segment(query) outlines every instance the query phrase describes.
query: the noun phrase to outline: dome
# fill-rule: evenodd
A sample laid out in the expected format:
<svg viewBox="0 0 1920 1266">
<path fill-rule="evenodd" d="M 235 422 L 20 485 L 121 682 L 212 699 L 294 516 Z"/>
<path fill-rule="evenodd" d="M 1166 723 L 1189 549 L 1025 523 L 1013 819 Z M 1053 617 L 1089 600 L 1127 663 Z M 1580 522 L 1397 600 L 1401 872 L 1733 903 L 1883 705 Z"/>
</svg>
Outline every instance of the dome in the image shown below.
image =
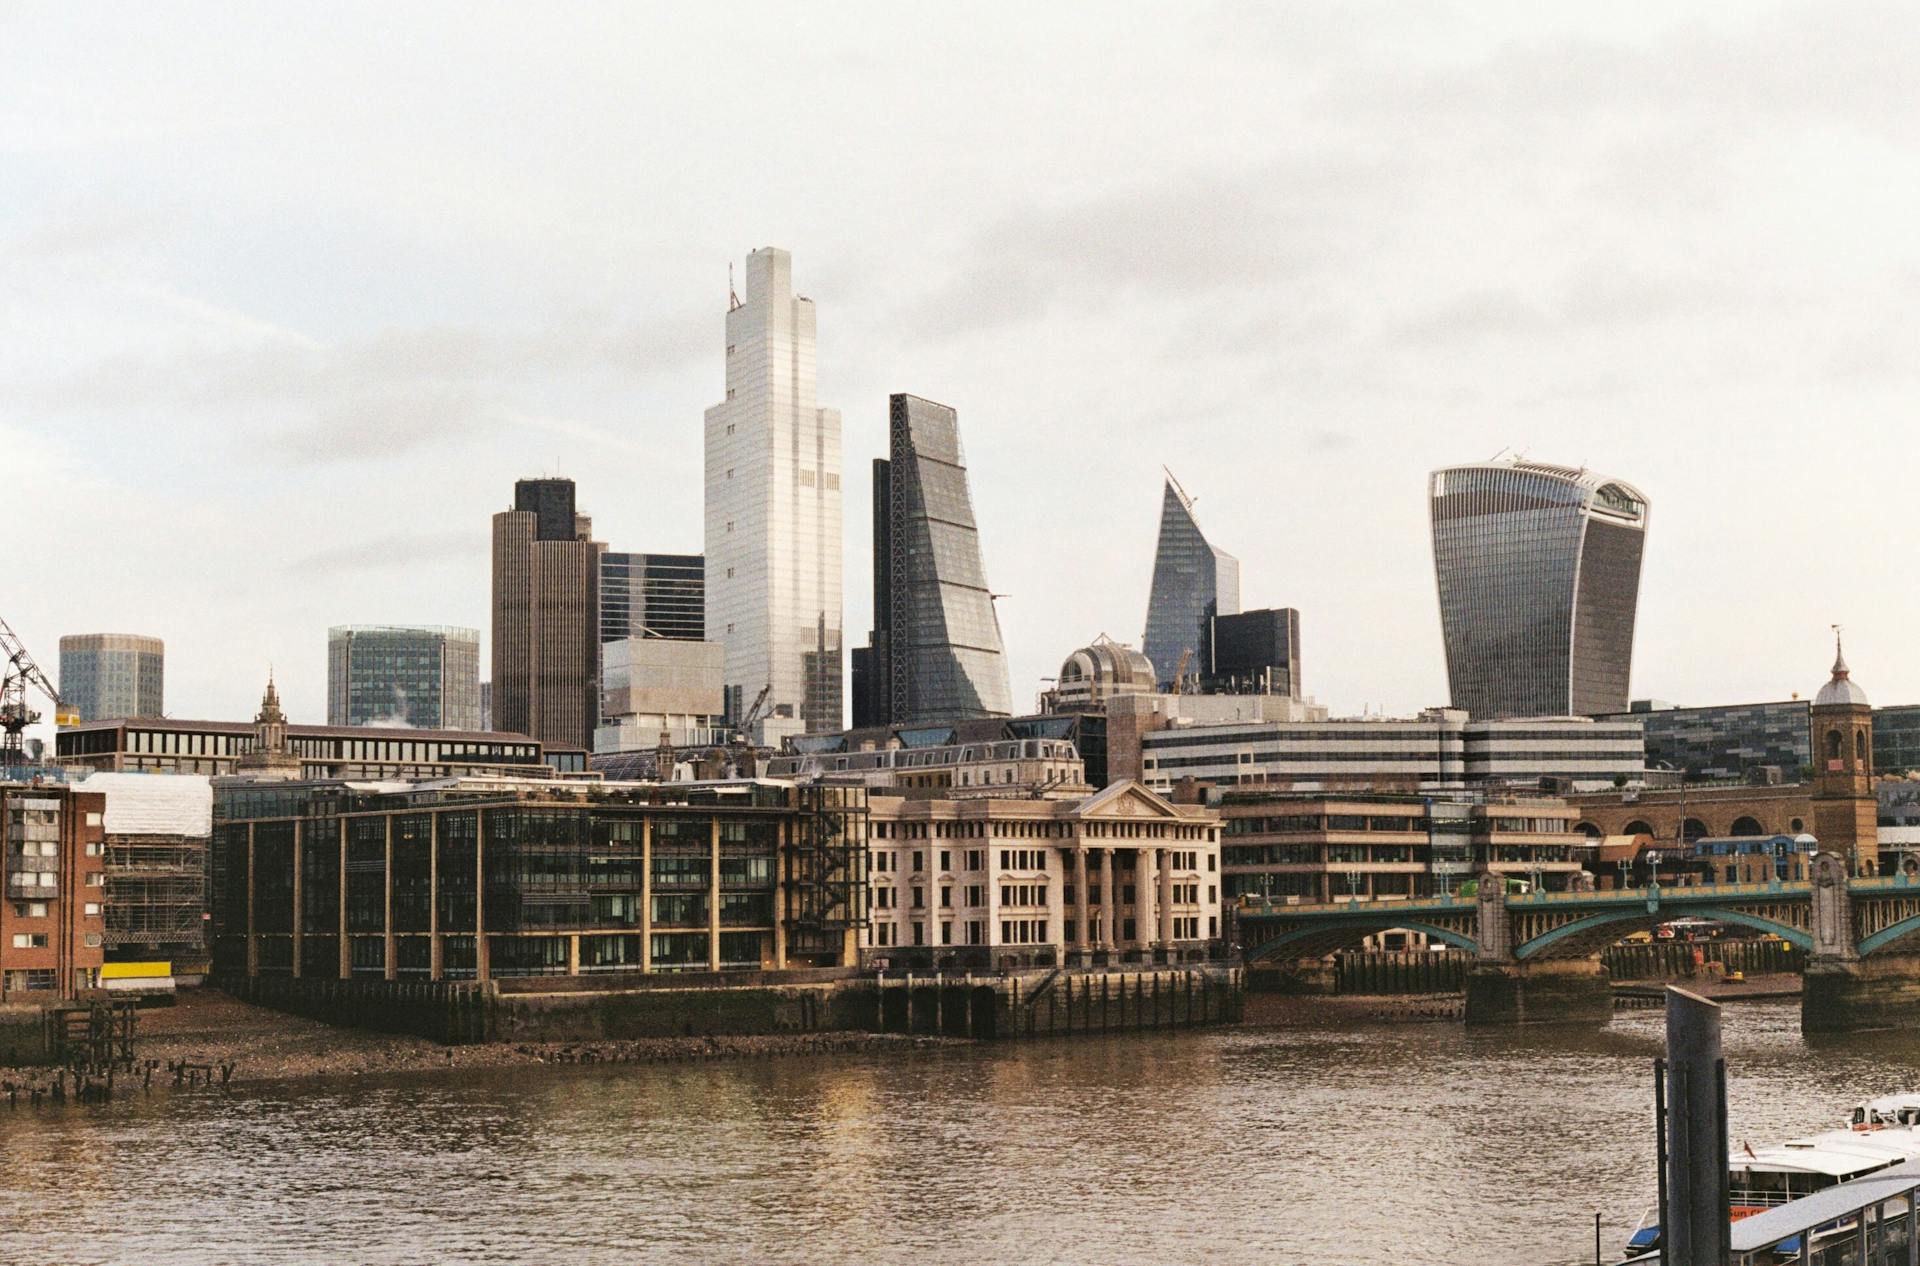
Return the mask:
<svg viewBox="0 0 1920 1266">
<path fill-rule="evenodd" d="M 1821 687 L 1814 700 L 1813 707 L 1850 706 L 1866 707 L 1870 704 L 1863 689 L 1852 680 L 1836 635 L 1836 658 L 1832 671 L 1831 679 Z"/>
<path fill-rule="evenodd" d="M 1095 704 L 1115 695 L 1153 693 L 1157 687 L 1153 667 L 1144 655 L 1130 646 L 1114 642 L 1103 635 L 1092 644 L 1073 653 L 1062 666 L 1058 680 L 1061 702 L 1074 705 Z"/>
</svg>

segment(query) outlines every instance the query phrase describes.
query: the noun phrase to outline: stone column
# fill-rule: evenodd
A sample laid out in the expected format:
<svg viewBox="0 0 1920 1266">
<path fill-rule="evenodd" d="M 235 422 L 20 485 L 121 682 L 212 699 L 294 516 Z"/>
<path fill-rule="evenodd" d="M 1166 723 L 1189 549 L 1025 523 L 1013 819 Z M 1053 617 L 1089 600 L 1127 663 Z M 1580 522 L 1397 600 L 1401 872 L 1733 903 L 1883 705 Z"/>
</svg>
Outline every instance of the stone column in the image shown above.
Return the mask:
<svg viewBox="0 0 1920 1266">
<path fill-rule="evenodd" d="M 1171 956 L 1174 942 L 1173 913 L 1173 872 L 1174 854 L 1170 849 L 1161 853 L 1159 873 L 1157 877 L 1160 893 L 1159 909 L 1160 929 L 1160 940 Z"/>
<path fill-rule="evenodd" d="M 1135 851 L 1135 881 L 1136 943 L 1150 955 L 1156 941 L 1157 920 L 1155 916 L 1156 872 L 1160 850 L 1149 845 Z"/>
<path fill-rule="evenodd" d="M 1087 850 L 1084 843 L 1077 843 L 1074 849 L 1074 875 L 1075 891 L 1073 943 L 1072 949 L 1083 957 L 1089 950 L 1089 912 L 1090 908 L 1088 882 Z"/>
<path fill-rule="evenodd" d="M 1102 896 L 1099 920 L 1099 949 L 1110 952 L 1115 948 L 1116 923 L 1115 918 L 1116 904 L 1114 849 L 1110 846 L 1102 849 L 1100 863 Z"/>
<path fill-rule="evenodd" d="M 710 824 L 710 849 L 708 933 L 708 967 L 710 971 L 719 971 L 721 967 L 720 935 L 721 867 L 720 820 L 716 816 Z"/>
</svg>

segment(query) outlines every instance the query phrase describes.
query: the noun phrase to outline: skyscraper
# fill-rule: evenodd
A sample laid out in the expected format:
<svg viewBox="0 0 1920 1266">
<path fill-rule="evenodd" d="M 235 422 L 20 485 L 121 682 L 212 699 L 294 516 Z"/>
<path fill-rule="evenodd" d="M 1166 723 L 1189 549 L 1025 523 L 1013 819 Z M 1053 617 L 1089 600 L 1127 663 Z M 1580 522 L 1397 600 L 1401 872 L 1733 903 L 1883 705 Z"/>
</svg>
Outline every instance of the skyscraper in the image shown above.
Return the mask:
<svg viewBox="0 0 1920 1266">
<path fill-rule="evenodd" d="M 1199 670 L 1210 617 L 1240 612 L 1239 561 L 1211 545 L 1201 532 L 1192 512 L 1192 500 L 1168 471 L 1163 498 L 1163 506 L 1143 646 L 1161 684 L 1171 684 L 1185 661 L 1188 671 Z"/>
<path fill-rule="evenodd" d="M 600 561 L 600 640 L 605 643 L 636 636 L 698 641 L 705 639 L 705 602 L 704 559 L 699 555 L 605 552 Z"/>
<path fill-rule="evenodd" d="M 1440 470 L 1429 478 L 1434 556 L 1452 702 L 1478 719 L 1524 716 L 1593 715 L 1626 710 L 1637 593 L 1648 511 L 1645 497 L 1629 485 L 1585 470 L 1514 460 Z"/>
<path fill-rule="evenodd" d="M 159 638 L 126 634 L 85 634 L 60 637 L 58 688 L 63 701 L 74 709 L 83 721 L 128 717 L 158 717 L 164 714 L 164 643 Z"/>
<path fill-rule="evenodd" d="M 479 633 L 475 629 L 431 626 L 337 626 L 329 630 L 327 724 L 334 726 L 384 725 L 401 728 L 477 731 L 481 728 L 479 677 Z"/>
<path fill-rule="evenodd" d="M 856 724 L 900 724 L 1011 715 L 1011 689 L 1001 633 L 984 572 L 955 410 L 905 393 L 890 396 L 890 459 L 874 462 L 874 630 L 865 652 L 854 652 Z"/>
<path fill-rule="evenodd" d="M 591 519 L 576 512 L 574 483 L 567 479 L 533 479 L 516 481 L 514 508 L 493 516 L 492 638 L 492 720 L 496 729 L 528 734 L 551 746 L 588 749 L 598 716 L 599 668 L 598 583 L 602 543 L 592 540 Z"/>
<path fill-rule="evenodd" d="M 764 247 L 746 258 L 744 301 L 733 295 L 726 318 L 726 398 L 705 413 L 706 636 L 725 646 L 728 715 L 741 722 L 765 691 L 755 737 L 774 738 L 796 732 L 831 732 L 843 726 L 841 550 L 841 423 L 838 411 L 815 406 L 815 311 L 811 300 L 792 294 L 790 254 Z"/>
</svg>

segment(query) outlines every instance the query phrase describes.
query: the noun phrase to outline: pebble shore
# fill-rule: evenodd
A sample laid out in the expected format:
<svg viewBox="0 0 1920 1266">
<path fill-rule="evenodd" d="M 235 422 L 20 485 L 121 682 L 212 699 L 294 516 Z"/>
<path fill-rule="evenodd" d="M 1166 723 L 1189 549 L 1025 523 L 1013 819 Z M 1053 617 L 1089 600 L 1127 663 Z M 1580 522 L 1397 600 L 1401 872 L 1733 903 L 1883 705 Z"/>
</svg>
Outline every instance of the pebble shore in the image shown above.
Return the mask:
<svg viewBox="0 0 1920 1266">
<path fill-rule="evenodd" d="M 963 1039 L 840 1031 L 743 1036 L 702 1036 L 553 1043 L 490 1043 L 449 1047 L 423 1038 L 351 1029 L 240 1002 L 214 989 L 183 989 L 175 1006 L 142 1009 L 136 1043 L 136 1060 L 159 1062 L 151 1083 L 155 1089 L 172 1086 L 174 1065 L 232 1066 L 231 1084 L 458 1069 L 485 1069 L 602 1063 L 655 1063 L 768 1058 L 835 1053 L 929 1049 L 965 1044 Z M 0 1067 L 0 1110 L 5 1109 L 4 1087 L 47 1089 L 57 1073 L 48 1067 Z M 143 1073 L 118 1074 L 116 1092 L 141 1091 Z"/>
</svg>

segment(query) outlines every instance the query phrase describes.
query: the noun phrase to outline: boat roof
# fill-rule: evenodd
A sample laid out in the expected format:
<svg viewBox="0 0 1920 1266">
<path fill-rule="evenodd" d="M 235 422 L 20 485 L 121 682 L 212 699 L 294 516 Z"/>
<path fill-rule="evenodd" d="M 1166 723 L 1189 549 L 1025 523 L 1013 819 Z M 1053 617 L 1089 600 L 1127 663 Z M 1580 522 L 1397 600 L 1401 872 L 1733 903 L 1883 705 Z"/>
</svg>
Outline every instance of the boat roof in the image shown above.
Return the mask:
<svg viewBox="0 0 1920 1266">
<path fill-rule="evenodd" d="M 1769 1247 L 1812 1228 L 1835 1222 L 1878 1202 L 1913 1192 L 1920 1184 L 1920 1166 L 1910 1162 L 1852 1182 L 1831 1187 L 1783 1205 L 1776 1206 L 1731 1224 L 1731 1247 L 1735 1254 L 1749 1253 Z"/>
<path fill-rule="evenodd" d="M 1758 1149 L 1749 1158 L 1743 1151 L 1730 1156 L 1729 1167 L 1732 1171 L 1750 1170 L 1810 1173 L 1841 1177 L 1920 1158 L 1920 1129 L 1881 1129 L 1871 1131 L 1835 1130 Z"/>
<path fill-rule="evenodd" d="M 1903 1108 L 1920 1108 L 1920 1093 L 1904 1092 L 1879 1097 L 1867 1100 L 1856 1107 L 1883 1112 L 1896 1111 Z"/>
</svg>

